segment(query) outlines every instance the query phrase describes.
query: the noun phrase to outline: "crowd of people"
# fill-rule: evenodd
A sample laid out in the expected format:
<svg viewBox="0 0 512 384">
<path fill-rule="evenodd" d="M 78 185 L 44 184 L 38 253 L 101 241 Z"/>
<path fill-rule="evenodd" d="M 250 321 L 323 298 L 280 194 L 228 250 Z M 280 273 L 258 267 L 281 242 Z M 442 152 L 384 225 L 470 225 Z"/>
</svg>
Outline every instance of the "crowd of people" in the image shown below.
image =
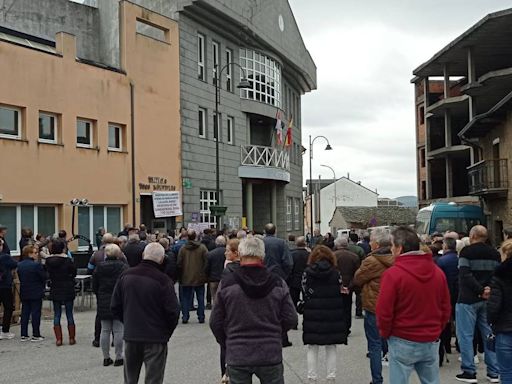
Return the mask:
<svg viewBox="0 0 512 384">
<path fill-rule="evenodd" d="M 355 295 L 355 318 L 363 318 L 372 384 L 383 384 L 382 365 L 389 365 L 389 383 L 406 384 L 413 370 L 424 384 L 439 383 L 440 367 L 455 348 L 460 351 L 461 373 L 454 378 L 465 383 L 477 383 L 478 351 L 484 351 L 487 380 L 492 383 L 512 384 L 512 239 L 507 239 L 512 233 L 505 231 L 505 239 L 498 250 L 489 244 L 489 237 L 485 227 L 476 224 L 467 235 L 450 231 L 421 238 L 410 227 L 398 227 L 392 231 L 377 229 L 360 237 L 356 233 L 335 238 L 330 234 L 323 236 L 316 230 L 312 236 L 283 239 L 276 236 L 277 228 L 269 222 L 261 233 L 244 230 L 222 233 L 207 229 L 202 234 L 182 228 L 176 236 L 149 233 L 144 226 L 136 228 L 128 224 L 117 236 L 99 228 L 96 241 L 98 249 L 89 259 L 88 270 L 93 275 L 92 288 L 98 301 L 93 345 L 101 348 L 104 366 L 124 366 L 124 383 L 138 383 L 142 363 L 146 368 L 146 382 L 163 383 L 168 343 L 181 317 L 182 325 L 191 322 L 191 313 L 196 313 L 198 323 L 206 323 L 206 309 L 210 309 L 209 326 L 219 345 L 221 382 L 236 384 L 251 383 L 254 375 L 264 384 L 284 383 L 282 349 L 292 345 L 287 336 L 288 330 L 297 329 L 302 314 L 302 341 L 308 347 L 305 360 L 309 384 L 319 382 L 319 349 L 325 348 L 326 383 L 336 383 L 337 345 L 349 344 L 352 322 L 352 308 Z M 33 239 L 30 229 L 24 229 L 20 243 L 21 254 L 19 262 L 14 259 L 5 240 L 5 227 L 0 226 L 0 300 L 4 307 L 1 340 L 16 337 L 10 331 L 13 303 L 13 270 L 18 273 L 22 306 L 20 341 L 44 341 L 40 331 L 41 307 L 47 284 L 53 306 L 55 342 L 58 347 L 64 343 L 61 322 L 63 306 L 66 312 L 69 344 L 76 344 L 76 330 L 73 315 L 76 269 L 67 247 L 65 231 L 53 236 L 49 242 Z M 28 332 L 29 318 L 32 324 L 32 338 Z M 111 342 L 114 347 L 114 360 L 110 355 Z"/>
</svg>

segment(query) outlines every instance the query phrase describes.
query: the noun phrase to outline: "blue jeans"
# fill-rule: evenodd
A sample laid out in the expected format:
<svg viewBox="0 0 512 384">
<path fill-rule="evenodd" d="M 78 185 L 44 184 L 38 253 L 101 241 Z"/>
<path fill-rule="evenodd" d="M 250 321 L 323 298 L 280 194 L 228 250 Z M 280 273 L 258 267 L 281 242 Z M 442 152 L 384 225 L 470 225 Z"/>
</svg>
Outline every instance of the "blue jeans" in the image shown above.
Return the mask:
<svg viewBox="0 0 512 384">
<path fill-rule="evenodd" d="M 194 291 L 196 295 L 198 303 L 197 314 L 199 321 L 204 321 L 205 317 L 205 285 L 199 286 L 182 286 L 182 319 L 187 321 L 189 318 L 189 312 L 193 307 Z"/>
<path fill-rule="evenodd" d="M 496 355 L 500 372 L 501 384 L 512 384 L 512 332 L 506 333 L 496 333 Z"/>
<path fill-rule="evenodd" d="M 370 361 L 370 367 L 372 380 L 372 384 L 383 384 L 382 371 L 382 344 L 376 321 L 376 314 L 365 310 L 364 319 L 364 327 L 367 343 Z"/>
<path fill-rule="evenodd" d="M 474 359 L 473 341 L 475 329 L 477 325 L 484 340 L 492 332 L 487 322 L 486 305 L 485 301 L 472 304 L 467 304 L 457 303 L 455 308 L 456 316 L 456 332 L 461 354 L 461 369 L 471 374 L 476 374 L 476 369 Z M 487 349 L 487 343 L 484 342 L 485 362 L 488 374 L 494 376 L 499 374 L 496 357 L 496 353 Z"/>
<path fill-rule="evenodd" d="M 42 299 L 37 300 L 22 300 L 21 321 L 21 336 L 25 336 L 28 337 L 28 330 L 29 318 L 32 317 L 32 335 L 36 337 L 41 336 L 40 331 L 41 314 L 42 304 Z"/>
<path fill-rule="evenodd" d="M 439 341 L 433 342 L 415 342 L 391 336 L 388 341 L 389 349 L 389 381 L 393 384 L 407 384 L 414 368 L 422 384 L 440 384 L 439 371 Z"/>
<path fill-rule="evenodd" d="M 74 325 L 75 324 L 73 316 L 73 304 L 74 304 L 73 300 L 69 301 L 53 301 L 54 309 L 54 326 L 56 326 L 60 325 L 62 312 L 62 307 L 64 304 L 65 308 L 68 326 L 70 325 Z"/>
</svg>

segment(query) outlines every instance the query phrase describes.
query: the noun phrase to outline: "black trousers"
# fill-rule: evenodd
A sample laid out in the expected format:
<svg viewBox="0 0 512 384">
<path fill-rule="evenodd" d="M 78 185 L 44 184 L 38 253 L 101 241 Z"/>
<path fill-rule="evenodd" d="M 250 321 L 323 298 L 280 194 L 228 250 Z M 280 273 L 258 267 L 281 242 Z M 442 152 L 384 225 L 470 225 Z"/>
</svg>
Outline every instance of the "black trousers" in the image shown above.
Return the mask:
<svg viewBox="0 0 512 384">
<path fill-rule="evenodd" d="M 290 287 L 289 289 L 291 298 L 293 302 L 294 306 L 295 304 L 295 307 L 300 299 L 301 294 L 301 290 L 300 288 L 296 288 Z"/>
<path fill-rule="evenodd" d="M 95 320 L 94 339 L 94 340 L 99 342 L 101 333 L 101 321 L 99 318 L 98 314 L 96 314 Z"/>
<path fill-rule="evenodd" d="M 13 295 L 12 288 L 0 288 L 0 303 L 3 305 L 4 309 L 2 327 L 2 332 L 6 333 L 9 332 L 12 316 L 14 310 L 13 299 Z"/>
<path fill-rule="evenodd" d="M 355 292 L 356 300 L 355 299 L 356 305 L 356 312 L 355 310 L 356 316 L 363 316 L 362 301 L 362 297 L 360 292 Z"/>
<path fill-rule="evenodd" d="M 131 342 L 125 341 L 125 348 L 124 379 L 125 384 L 137 384 L 139 380 L 140 372 L 143 362 L 145 366 L 145 384 L 163 384 L 167 354 L 167 344 L 136 342 Z"/>
</svg>

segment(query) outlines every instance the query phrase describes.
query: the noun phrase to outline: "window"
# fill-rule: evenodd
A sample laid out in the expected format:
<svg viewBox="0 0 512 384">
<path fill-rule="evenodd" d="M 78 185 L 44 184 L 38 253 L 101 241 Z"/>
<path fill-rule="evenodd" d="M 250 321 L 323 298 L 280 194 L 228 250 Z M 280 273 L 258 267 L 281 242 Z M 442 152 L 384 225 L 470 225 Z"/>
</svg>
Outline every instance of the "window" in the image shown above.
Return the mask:
<svg viewBox="0 0 512 384">
<path fill-rule="evenodd" d="M 53 143 L 57 143 L 57 133 L 58 117 L 53 114 L 39 112 L 39 141 L 42 142 Z"/>
<path fill-rule="evenodd" d="M 200 190 L 200 219 L 201 223 L 209 223 L 211 228 L 216 226 L 216 217 L 211 214 L 209 209 L 211 205 L 217 205 L 217 196 L 216 191 L 206 190 Z"/>
<path fill-rule="evenodd" d="M 232 62 L 233 52 L 231 49 L 226 49 L 226 65 L 227 65 L 226 70 L 226 90 L 230 92 L 233 92 L 232 78 L 232 66 L 227 64 L 233 63 Z"/>
<path fill-rule="evenodd" d="M 287 231 L 291 231 L 293 229 L 292 226 L 292 208 L 293 200 L 291 197 L 287 197 L 286 214 L 286 229 Z"/>
<path fill-rule="evenodd" d="M 426 160 L 425 155 L 425 148 L 421 148 L 420 151 L 420 165 L 421 167 L 425 167 L 426 164 L 425 163 Z"/>
<path fill-rule="evenodd" d="M 78 234 L 88 237 L 94 246 L 95 235 L 99 227 L 104 227 L 106 231 L 116 235 L 122 228 L 122 208 L 119 206 L 106 206 L 96 205 L 94 206 L 78 207 Z M 79 240 L 79 249 L 89 246 L 87 242 L 83 240 Z"/>
<path fill-rule="evenodd" d="M 93 148 L 93 122 L 89 120 L 77 119 L 77 147 Z"/>
<path fill-rule="evenodd" d="M 419 124 L 422 125 L 425 123 L 425 115 L 424 110 L 425 110 L 423 106 L 422 105 L 419 109 Z"/>
<path fill-rule="evenodd" d="M 227 119 L 227 143 L 229 144 L 233 144 L 233 140 L 234 124 L 234 118 L 230 116 L 228 116 Z"/>
<path fill-rule="evenodd" d="M 219 136 L 219 133 L 221 133 L 221 116 L 220 112 L 217 118 L 217 116 L 214 112 L 213 116 L 214 124 L 214 141 L 216 141 Z M 217 123 L 215 126 L 215 122 Z M 222 141 L 221 139 L 220 141 Z"/>
<path fill-rule="evenodd" d="M 19 205 L 2 205 L 0 208 L 0 222 L 8 227 L 6 240 L 10 248 L 13 255 L 19 255 L 21 251 L 19 248 L 19 241 L 21 237 L 21 228 L 28 227 L 32 229 L 34 236 L 39 233 L 45 236 L 50 236 L 57 232 L 57 210 L 55 206 Z"/>
<path fill-rule="evenodd" d="M 198 34 L 198 40 L 197 38 L 198 46 L 198 78 L 203 81 L 206 81 L 205 64 L 205 54 L 204 45 L 205 39 L 204 35 Z"/>
<path fill-rule="evenodd" d="M 294 230 L 300 230 L 300 214 L 302 205 L 301 203 L 301 199 L 296 198 L 295 200 L 294 213 Z"/>
<path fill-rule="evenodd" d="M 123 133 L 123 129 L 120 125 L 109 124 L 108 129 L 108 149 L 112 151 L 122 151 L 123 147 L 122 143 L 123 137 L 122 138 Z"/>
<path fill-rule="evenodd" d="M 280 108 L 281 100 L 280 88 L 281 76 L 281 69 L 279 64 L 271 58 L 252 50 L 242 48 L 240 51 L 240 64 L 245 71 L 251 87 L 247 89 L 240 89 L 240 96 L 243 98 L 263 102 Z"/>
<path fill-rule="evenodd" d="M 213 84 L 215 84 L 216 76 L 217 78 L 216 73 L 219 68 L 220 65 L 219 60 L 219 43 L 215 42 L 212 42 L 212 46 L 213 64 Z"/>
<path fill-rule="evenodd" d="M 198 127 L 199 137 L 204 138 L 206 137 L 206 109 L 199 107 L 198 112 Z"/>
<path fill-rule="evenodd" d="M 424 181 L 421 181 L 421 192 L 420 197 L 421 195 L 421 200 L 426 200 L 426 181 L 422 180 Z"/>
<path fill-rule="evenodd" d="M 14 107 L 0 106 L 0 137 L 21 138 L 21 109 L 19 109 Z"/>
</svg>

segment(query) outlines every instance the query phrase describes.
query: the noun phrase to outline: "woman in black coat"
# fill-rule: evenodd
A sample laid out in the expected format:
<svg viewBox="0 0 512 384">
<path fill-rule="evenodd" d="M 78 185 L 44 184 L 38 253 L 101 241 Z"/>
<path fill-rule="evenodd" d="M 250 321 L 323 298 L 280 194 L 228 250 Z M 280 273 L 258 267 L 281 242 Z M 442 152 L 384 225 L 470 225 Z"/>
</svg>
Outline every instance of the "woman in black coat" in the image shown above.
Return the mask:
<svg viewBox="0 0 512 384">
<path fill-rule="evenodd" d="M 113 364 L 117 366 L 123 365 L 123 325 L 119 319 L 114 319 L 110 307 L 112 295 L 116 284 L 122 272 L 128 269 L 128 265 L 122 260 L 123 256 L 121 249 L 115 244 L 108 244 L 105 248 L 105 254 L 106 258 L 104 262 L 97 265 L 93 275 L 93 290 L 97 298 L 97 313 L 98 317 L 101 321 L 101 327 L 100 344 L 104 358 L 103 365 L 106 366 Z M 113 339 L 115 350 L 115 362 L 110 357 L 110 334 L 113 333 Z"/>
<path fill-rule="evenodd" d="M 56 346 L 62 346 L 62 331 L 60 321 L 62 313 L 62 306 L 65 306 L 66 315 L 68 324 L 69 340 L 70 345 L 75 344 L 75 324 L 73 316 L 73 308 L 75 296 L 75 278 L 77 271 L 72 261 L 65 252 L 67 248 L 65 240 L 59 239 L 53 239 L 49 245 L 49 250 L 51 254 L 46 260 L 46 266 L 50 281 L 50 298 L 53 302 L 54 308 L 54 331 L 56 338 Z"/>
<path fill-rule="evenodd" d="M 496 336 L 496 354 L 499 367 L 501 384 L 512 384 L 512 240 L 506 240 L 501 247 L 502 259 L 502 264 L 496 268 L 495 274 L 491 282 L 491 291 L 489 299 L 487 303 L 487 318 Z"/>
<path fill-rule="evenodd" d="M 303 276 L 302 286 L 304 299 L 303 338 L 304 344 L 308 345 L 307 359 L 308 373 L 308 378 L 311 383 L 315 383 L 318 377 L 317 372 L 319 346 L 324 344 L 326 351 L 327 383 L 335 383 L 336 371 L 336 344 L 347 344 L 347 326 L 346 315 L 343 310 L 342 281 L 336 266 L 337 265 L 335 256 L 329 248 L 320 244 L 313 249 Z"/>
</svg>

